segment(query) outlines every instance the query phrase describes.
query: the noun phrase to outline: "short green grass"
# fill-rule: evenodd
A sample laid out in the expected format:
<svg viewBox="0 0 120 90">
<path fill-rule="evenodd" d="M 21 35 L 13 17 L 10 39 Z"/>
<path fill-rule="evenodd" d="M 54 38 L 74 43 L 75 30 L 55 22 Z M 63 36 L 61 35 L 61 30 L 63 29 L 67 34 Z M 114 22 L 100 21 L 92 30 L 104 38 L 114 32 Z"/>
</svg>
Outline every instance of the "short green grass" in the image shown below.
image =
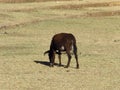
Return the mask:
<svg viewBox="0 0 120 90">
<path fill-rule="evenodd" d="M 0 25 L 5 25 L 9 27 L 5 28 L 1 28 L 0 33 L 0 61 L 1 59 L 0 68 L 0 90 L 34 90 L 32 89 L 39 90 L 68 90 L 66 89 L 73 90 L 118 90 L 120 87 L 120 54 L 120 16 L 94 17 L 77 17 L 73 15 L 72 10 L 55 10 L 46 8 L 40 9 L 44 7 L 38 5 L 46 5 L 46 7 L 50 7 L 48 2 L 43 3 L 33 3 L 32 2 L 33 6 L 31 6 L 31 3 L 26 3 L 28 7 L 35 7 L 34 4 L 40 7 L 27 12 L 21 11 L 8 11 L 2 9 L 0 13 L 1 22 Z M 49 49 L 51 39 L 54 34 L 60 33 L 61 32 L 65 32 L 74 34 L 76 38 L 77 42 L 79 62 L 80 64 L 80 69 L 76 70 L 75 68 L 76 64 L 75 62 L 74 55 L 71 61 L 71 66 L 67 69 L 60 67 L 55 66 L 53 69 L 41 62 L 49 62 L 48 57 L 43 55 L 44 51 Z M 62 54 L 62 64 L 66 66 L 67 60 L 67 56 Z M 80 15 L 81 10 L 74 10 L 76 15 Z M 15 4 L 16 9 L 18 9 L 17 5 L 24 6 L 25 4 Z M 11 26 L 17 23 L 19 24 L 16 26 Z M 58 63 L 57 55 L 56 57 L 56 63 Z M 36 63 L 35 61 L 40 62 L 42 63 Z M 49 3 L 54 3 L 53 1 Z M 3 5 L 8 5 L 7 3 Z"/>
</svg>

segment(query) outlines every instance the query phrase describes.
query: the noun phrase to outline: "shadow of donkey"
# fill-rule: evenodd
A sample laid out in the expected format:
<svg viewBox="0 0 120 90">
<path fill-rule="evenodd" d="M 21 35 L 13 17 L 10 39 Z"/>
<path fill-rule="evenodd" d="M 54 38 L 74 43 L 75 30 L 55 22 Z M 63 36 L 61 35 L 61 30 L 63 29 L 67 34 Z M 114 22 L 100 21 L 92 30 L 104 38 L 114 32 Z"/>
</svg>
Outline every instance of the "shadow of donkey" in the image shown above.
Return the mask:
<svg viewBox="0 0 120 90">
<path fill-rule="evenodd" d="M 50 66 L 50 62 L 44 61 L 35 60 L 34 62 L 38 64 L 41 64 L 46 66 Z M 60 65 L 56 63 L 54 65 L 58 66 Z M 63 64 L 62 66 L 64 66 Z"/>
</svg>

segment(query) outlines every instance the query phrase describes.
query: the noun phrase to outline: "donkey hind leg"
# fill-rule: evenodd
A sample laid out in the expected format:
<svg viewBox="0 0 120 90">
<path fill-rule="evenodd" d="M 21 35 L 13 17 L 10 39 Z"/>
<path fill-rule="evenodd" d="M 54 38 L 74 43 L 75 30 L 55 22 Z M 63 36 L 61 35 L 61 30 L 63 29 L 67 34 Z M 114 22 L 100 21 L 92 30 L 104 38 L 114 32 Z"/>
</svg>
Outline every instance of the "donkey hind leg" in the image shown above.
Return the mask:
<svg viewBox="0 0 120 90">
<path fill-rule="evenodd" d="M 68 62 L 66 66 L 64 67 L 67 68 L 68 68 L 70 64 L 71 60 L 71 56 L 70 51 L 66 51 L 66 52 L 68 56 Z"/>
<path fill-rule="evenodd" d="M 63 65 L 61 63 L 61 54 L 62 53 L 58 54 L 59 64 L 59 66 Z"/>
<path fill-rule="evenodd" d="M 75 56 L 76 62 L 76 68 L 79 69 L 79 64 L 78 60 L 77 49 L 76 45 L 74 45 L 74 51 L 73 51 Z"/>
</svg>

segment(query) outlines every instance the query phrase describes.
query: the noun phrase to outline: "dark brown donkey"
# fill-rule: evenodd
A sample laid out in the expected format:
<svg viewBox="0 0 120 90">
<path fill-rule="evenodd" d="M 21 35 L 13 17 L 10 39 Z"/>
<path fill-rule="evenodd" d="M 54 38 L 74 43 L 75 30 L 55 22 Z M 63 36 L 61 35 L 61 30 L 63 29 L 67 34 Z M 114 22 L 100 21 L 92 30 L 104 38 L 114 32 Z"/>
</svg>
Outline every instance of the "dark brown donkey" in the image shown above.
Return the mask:
<svg viewBox="0 0 120 90">
<path fill-rule="evenodd" d="M 68 68 L 70 64 L 71 58 L 71 50 L 75 56 L 76 62 L 76 67 L 78 70 L 79 66 L 77 52 L 76 40 L 74 36 L 72 34 L 68 33 L 60 33 L 55 35 L 54 35 L 51 42 L 50 48 L 51 49 L 47 51 L 43 54 L 46 55 L 44 54 L 48 53 L 50 62 L 50 67 L 53 67 L 54 65 L 55 58 L 55 54 L 58 54 L 59 58 L 59 64 L 61 67 L 61 56 L 62 52 L 66 52 L 68 57 L 68 62 L 66 66 L 64 67 L 67 68 Z"/>
</svg>

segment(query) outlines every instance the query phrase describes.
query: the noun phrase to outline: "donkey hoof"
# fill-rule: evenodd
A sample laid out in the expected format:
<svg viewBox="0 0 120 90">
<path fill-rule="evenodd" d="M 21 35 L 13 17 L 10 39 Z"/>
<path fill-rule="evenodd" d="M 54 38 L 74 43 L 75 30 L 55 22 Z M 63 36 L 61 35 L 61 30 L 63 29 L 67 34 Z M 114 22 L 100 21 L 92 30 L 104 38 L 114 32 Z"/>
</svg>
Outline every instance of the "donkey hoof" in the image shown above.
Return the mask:
<svg viewBox="0 0 120 90">
<path fill-rule="evenodd" d="M 50 67 L 54 67 L 55 66 L 51 63 L 50 62 Z"/>
<path fill-rule="evenodd" d="M 76 69 L 79 69 L 79 65 L 77 65 Z"/>
<path fill-rule="evenodd" d="M 63 67 L 66 68 L 68 68 L 68 66 Z"/>
<path fill-rule="evenodd" d="M 60 67 L 63 65 L 61 64 L 57 65 Z"/>
</svg>

